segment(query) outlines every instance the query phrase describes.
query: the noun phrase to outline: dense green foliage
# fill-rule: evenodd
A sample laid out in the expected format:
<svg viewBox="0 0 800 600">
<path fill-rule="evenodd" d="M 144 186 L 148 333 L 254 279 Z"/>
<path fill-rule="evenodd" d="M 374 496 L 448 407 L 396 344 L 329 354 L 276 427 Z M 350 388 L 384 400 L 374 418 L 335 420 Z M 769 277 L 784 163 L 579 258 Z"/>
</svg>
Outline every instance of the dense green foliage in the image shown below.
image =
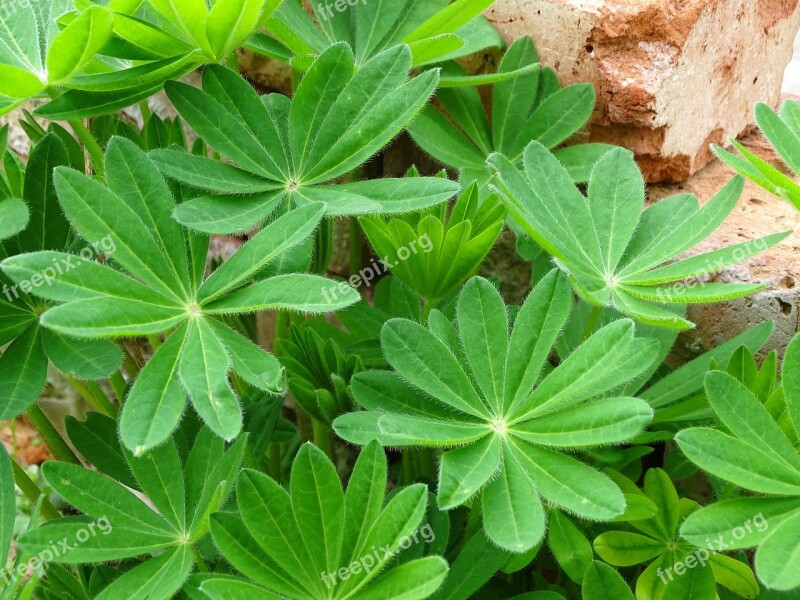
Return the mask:
<svg viewBox="0 0 800 600">
<path fill-rule="evenodd" d="M 32 480 L 16 452 L 0 447 L 0 599 L 356 600 L 709 600 L 794 598 L 800 590 L 800 340 L 761 356 L 774 324 L 736 332 L 677 368 L 667 359 L 680 331 L 694 326 L 686 305 L 725 301 L 755 294 L 768 284 L 717 282 L 718 273 L 783 241 L 787 231 L 704 253 L 693 253 L 735 210 L 744 179 L 736 176 L 704 205 L 688 193 L 647 206 L 644 180 L 630 151 L 606 145 L 574 143 L 594 111 L 595 91 L 586 83 L 563 87 L 526 37 L 506 48 L 482 13 L 492 0 L 338 0 L 307 7 L 298 0 L 41 0 L 0 12 L 0 113 L 35 99 L 38 109 L 14 114 L 32 146 L 26 160 L 7 147 L 8 125 L 0 132 L 0 419 L 33 423 L 53 457 Z M 789 167 L 800 173 L 799 105 L 788 101 L 778 114 L 759 104 L 758 122 Z M 262 94 L 237 70 L 236 55 L 243 48 L 289 65 L 291 90 Z M 800 206 L 800 188 L 787 176 L 737 144 L 742 156 L 716 151 L 742 174 Z M 63 378 L 86 403 L 76 419 L 41 410 L 54 382 Z M 494 265 L 498 255 L 533 273 L 522 300 L 514 302 Z M 459 61 L 479 51 L 501 55 L 496 72 L 469 73 Z M 390 144 L 404 134 L 432 159 L 412 166 Z M 180 116 L 170 120 L 151 114 L 148 98 L 163 91 Z M 491 252 L 514 238 L 519 256 Z M 333 255 L 347 236 L 350 262 Z M 180 80 L 201 68 L 198 87 Z M 119 111 L 138 104 L 137 122 Z"/>
</svg>

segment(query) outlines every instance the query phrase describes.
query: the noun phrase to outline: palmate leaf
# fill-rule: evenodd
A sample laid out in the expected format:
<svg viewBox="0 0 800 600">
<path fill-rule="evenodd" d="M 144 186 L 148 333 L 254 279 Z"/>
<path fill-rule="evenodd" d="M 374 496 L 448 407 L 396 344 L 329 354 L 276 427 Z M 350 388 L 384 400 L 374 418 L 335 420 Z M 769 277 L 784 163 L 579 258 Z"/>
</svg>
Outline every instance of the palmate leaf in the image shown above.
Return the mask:
<svg viewBox="0 0 800 600">
<path fill-rule="evenodd" d="M 439 502 L 448 509 L 470 500 L 483 490 L 485 532 L 496 545 L 517 554 L 531 549 L 545 533 L 542 498 L 590 520 L 609 520 L 625 511 L 623 494 L 609 478 L 580 461 L 559 451 L 574 444 L 598 445 L 619 443 L 638 435 L 652 418 L 652 409 L 636 398 L 604 399 L 604 394 L 634 378 L 657 358 L 657 348 L 650 342 L 634 338 L 632 321 L 619 321 L 601 330 L 539 382 L 539 374 L 571 306 L 566 276 L 554 270 L 537 285 L 521 310 L 510 333 L 504 304 L 497 290 L 486 279 L 471 278 L 457 299 L 455 339 L 444 342 L 431 330 L 408 320 L 392 319 L 383 326 L 381 340 L 385 355 L 395 374 L 359 373 L 353 379 L 352 391 L 356 401 L 368 410 L 340 416 L 333 424 L 338 434 L 348 441 L 364 444 L 372 438 L 387 446 L 458 446 L 444 452 L 439 478 Z M 509 524 L 508 516 L 521 516 Z"/>
<path fill-rule="evenodd" d="M 146 501 L 122 484 L 89 468 L 57 462 L 48 462 L 43 472 L 50 486 L 84 516 L 59 518 L 45 526 L 30 530 L 21 536 L 19 542 L 26 553 L 37 554 L 52 547 L 54 539 L 70 540 L 68 547 L 59 549 L 53 561 L 63 564 L 85 564 L 143 557 L 139 563 L 109 584 L 96 583 L 96 597 L 108 599 L 122 597 L 141 600 L 163 593 L 171 594 L 181 588 L 194 567 L 194 547 L 207 532 L 207 525 L 203 528 L 198 517 L 223 507 L 233 486 L 233 480 L 241 465 L 245 443 L 244 438 L 226 450 L 221 441 L 216 445 L 208 429 L 202 429 L 195 438 L 189 459 L 184 462 L 173 439 L 146 456 L 136 457 L 116 447 L 114 451 L 122 468 L 133 474 L 131 486 L 145 495 Z M 112 438 L 103 445 L 116 445 L 113 420 L 91 414 L 87 423 L 109 429 Z M 187 495 L 185 486 L 200 478 L 203 488 Z M 198 474 L 198 454 L 203 454 L 211 466 Z M 84 428 L 73 425 L 70 433 L 84 434 Z M 86 456 L 103 455 L 102 445 Z"/>
<path fill-rule="evenodd" d="M 799 587 L 797 532 L 800 512 L 800 458 L 792 442 L 753 393 L 729 374 L 712 370 L 706 377 L 706 395 L 729 434 L 714 429 L 690 428 L 679 433 L 675 438 L 687 458 L 705 470 L 740 487 L 767 495 L 767 497 L 726 500 L 698 511 L 689 517 L 680 533 L 693 543 L 701 532 L 705 535 L 715 532 L 725 540 L 730 548 L 756 547 L 756 571 L 761 581 L 770 589 L 789 590 Z M 797 418 L 798 389 L 796 385 L 797 375 L 796 338 L 790 346 L 783 368 L 787 404 L 792 420 Z M 730 532 L 738 527 L 744 529 L 747 522 L 747 531 L 733 539 Z M 736 523 L 726 528 L 726 524 L 736 519 Z"/>
<path fill-rule="evenodd" d="M 436 95 L 445 113 L 432 106 L 426 107 L 419 119 L 409 126 L 410 135 L 423 149 L 445 165 L 459 170 L 464 184 L 476 179 L 484 191 L 492 174 L 485 164 L 486 158 L 495 152 L 503 155 L 516 165 L 521 161 L 524 147 L 534 139 L 549 149 L 556 149 L 586 124 L 594 107 L 594 92 L 591 86 L 580 84 L 560 89 L 554 72 L 540 69 L 538 65 L 539 57 L 529 37 L 517 39 L 509 48 L 498 67 L 498 80 L 494 83 L 491 117 L 487 117 L 482 100 L 476 89 L 440 89 Z M 555 150 L 555 154 L 576 182 L 588 181 L 590 171 L 599 157 L 612 147 L 604 144 L 583 144 Z M 464 70 L 451 65 L 444 73 L 443 79 L 464 77 Z"/>
<path fill-rule="evenodd" d="M 164 441 L 180 421 L 188 395 L 195 409 L 215 433 L 228 440 L 238 435 L 242 425 L 242 409 L 229 381 L 229 374 L 236 371 L 246 383 L 264 391 L 279 392 L 285 388 L 280 367 L 275 358 L 218 322 L 216 317 L 266 310 L 291 310 L 325 313 L 349 306 L 359 299 L 357 292 L 349 288 L 330 299 L 326 293 L 335 284 L 318 276 L 294 274 L 260 280 L 261 270 L 310 236 L 325 213 L 324 206 L 311 203 L 274 220 L 204 281 L 195 274 L 196 267 L 187 257 L 198 245 L 196 235 L 187 233 L 171 218 L 177 204 L 159 171 L 146 154 L 131 141 L 113 137 L 107 147 L 106 186 L 64 166 L 56 169 L 55 184 L 60 204 L 83 240 L 103 240 L 102 248 L 107 251 L 107 265 L 58 252 L 39 252 L 11 257 L 2 262 L 3 271 L 18 283 L 51 271 L 50 281 L 32 292 L 59 304 L 42 315 L 40 322 L 52 333 L 45 348 L 81 350 L 54 363 L 70 366 L 79 375 L 108 375 L 112 354 L 116 361 L 120 355 L 103 340 L 89 360 L 86 340 L 68 341 L 68 338 L 110 338 L 164 334 L 169 336 L 133 383 L 122 410 L 120 429 L 124 445 L 139 455 Z M 23 410 L 34 398 L 43 366 L 31 361 L 30 376 L 14 380 L 15 400 L 4 399 L 9 411 Z M 41 343 L 34 328 L 24 356 L 30 356 Z M 198 262 L 205 268 L 205 251 L 200 249 Z M 23 353 L 15 353 L 6 360 L 18 360 Z M 23 399 L 21 385 L 29 392 Z"/>
<path fill-rule="evenodd" d="M 14 186 L 23 198 L 26 215 L 30 209 L 30 217 L 20 233 L 0 244 L 0 256 L 10 255 L 18 259 L 17 253 L 28 251 L 39 260 L 35 266 L 28 263 L 21 269 L 25 274 L 16 286 L 2 276 L 4 300 L 0 300 L 0 343 L 13 343 L 0 361 L 3 370 L 0 397 L 0 414 L 9 419 L 22 413 L 38 399 L 45 384 L 48 359 L 61 371 L 81 379 L 105 379 L 119 367 L 122 357 L 120 349 L 111 342 L 79 340 L 40 329 L 35 326 L 40 313 L 49 306 L 30 296 L 34 288 L 49 296 L 51 278 L 71 267 L 60 261 L 65 255 L 50 250 L 63 250 L 69 240 L 70 226 L 58 204 L 52 174 L 54 168 L 70 164 L 69 152 L 56 131 L 45 134 L 42 129 L 38 142 L 32 148 L 27 166 L 16 173 Z M 76 257 L 69 257 L 69 261 L 81 261 Z M 6 169 L 7 176 L 11 171 L 9 162 Z M 102 242 L 95 247 L 101 248 Z"/>
<path fill-rule="evenodd" d="M 48 87 L 57 85 L 68 79 L 86 64 L 110 36 L 112 15 L 98 5 L 85 11 L 59 32 L 55 20 L 72 7 L 64 0 L 37 3 L 24 10 L 6 10 L 0 18 L 0 70 L 3 74 L 0 86 L 0 95 L 7 98 L 23 100 L 36 95 Z"/>
<path fill-rule="evenodd" d="M 631 520 L 630 525 L 637 531 L 623 530 L 605 531 L 594 540 L 594 549 L 603 560 L 612 565 L 620 567 L 647 565 L 636 582 L 637 597 L 707 598 L 711 600 L 716 597 L 716 583 L 746 597 L 756 597 L 758 588 L 753 573 L 747 564 L 717 553 L 723 549 L 730 550 L 735 546 L 720 546 L 718 539 L 692 537 L 688 542 L 680 540 L 678 533 L 684 523 L 692 521 L 699 506 L 689 499 L 680 499 L 668 474 L 660 469 L 650 469 L 645 476 L 644 494 L 658 509 L 650 518 Z M 602 574 L 590 565 L 589 571 L 595 570 L 591 578 L 609 579 L 608 585 L 618 587 L 622 580 L 609 568 Z M 705 561 L 696 560 L 693 566 L 687 562 L 683 573 L 675 570 L 675 565 L 693 554 L 698 560 L 705 553 Z M 705 571 L 698 580 L 687 575 L 694 570 Z"/>
<path fill-rule="evenodd" d="M 204 71 L 202 91 L 181 83 L 168 84 L 167 93 L 189 125 L 207 142 L 237 166 L 171 149 L 155 151 L 151 157 L 167 176 L 214 194 L 192 199 L 180 206 L 176 217 L 186 225 L 203 231 L 230 232 L 244 229 L 268 217 L 281 201 L 299 206 L 323 201 L 328 215 L 408 212 L 443 202 L 456 193 L 458 185 L 442 178 L 423 178 L 411 182 L 390 180 L 323 186 L 360 166 L 393 139 L 415 116 L 431 96 L 438 79 L 438 71 L 431 71 L 409 81 L 411 54 L 406 46 L 397 46 L 373 57 L 356 72 L 349 45 L 337 44 L 324 51 L 306 73 L 292 100 L 275 94 L 261 97 L 238 75 L 220 66 L 211 66 Z M 249 195 L 234 197 L 232 193 Z"/>
<path fill-rule="evenodd" d="M 273 46 L 280 40 L 284 45 L 277 59 L 291 61 L 293 67 L 306 70 L 314 57 L 337 43 L 346 42 L 354 48 L 356 63 L 360 67 L 382 51 L 407 43 L 412 50 L 415 67 L 436 63 L 461 57 L 491 47 L 502 47 L 502 40 L 497 32 L 481 14 L 494 0 L 459 0 L 451 4 L 448 0 L 401 0 L 394 2 L 383 0 L 368 2 L 361 0 L 351 0 L 346 3 L 313 3 L 314 20 L 294 2 L 284 2 L 268 22 L 268 30 L 277 40 L 265 36 L 270 45 L 258 44 L 253 50 L 275 56 Z"/>
<path fill-rule="evenodd" d="M 424 516 L 427 496 L 424 486 L 416 485 L 401 490 L 384 506 L 386 463 L 379 444 L 373 442 L 365 447 L 356 464 L 345 495 L 333 464 L 320 450 L 311 445 L 303 446 L 293 464 L 289 492 L 260 472 L 245 470 L 239 478 L 237 497 L 241 517 L 219 512 L 212 517 L 211 530 L 215 541 L 226 559 L 240 572 L 253 580 L 253 585 L 243 585 L 244 597 L 307 598 L 310 593 L 333 598 L 406 598 L 411 600 L 429 597 L 440 585 L 447 571 L 447 564 L 438 556 L 412 561 L 383 572 L 406 538 L 426 542 L 416 532 Z M 224 588 L 203 582 L 201 588 L 215 598 L 220 597 Z"/>
<path fill-rule="evenodd" d="M 558 266 L 568 274 L 575 290 L 588 302 L 597 306 L 611 306 L 626 315 L 648 324 L 680 329 L 693 327 L 691 323 L 658 305 L 729 300 L 756 292 L 764 286 L 751 285 L 707 284 L 704 279 L 728 266 L 767 249 L 785 238 L 789 233 L 773 235 L 736 246 L 678 261 L 662 267 L 709 236 L 734 209 L 743 187 L 742 178 L 734 179 L 700 209 L 693 196 L 677 196 L 644 209 L 644 182 L 631 154 L 623 149 L 610 150 L 598 161 L 592 172 L 587 198 L 574 187 L 567 172 L 543 145 L 535 141 L 526 146 L 522 172 L 501 154 L 495 154 L 488 159 L 497 176 L 496 189 L 524 231 L 556 259 Z"/>
</svg>

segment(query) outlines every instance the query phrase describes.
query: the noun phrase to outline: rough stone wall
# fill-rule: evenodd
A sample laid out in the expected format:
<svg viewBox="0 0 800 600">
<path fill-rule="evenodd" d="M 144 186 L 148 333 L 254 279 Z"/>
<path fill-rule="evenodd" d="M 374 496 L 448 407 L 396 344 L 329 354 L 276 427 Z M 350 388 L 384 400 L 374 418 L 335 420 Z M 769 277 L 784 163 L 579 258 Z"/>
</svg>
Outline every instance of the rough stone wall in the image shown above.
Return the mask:
<svg viewBox="0 0 800 600">
<path fill-rule="evenodd" d="M 616 143 L 634 150 L 648 181 L 683 181 L 712 159 L 708 145 L 746 134 L 752 127 L 752 108 L 756 101 L 776 102 L 800 20 L 799 0 L 499 0 L 486 14 L 508 41 L 529 34 L 537 44 L 544 63 L 554 68 L 565 83 L 589 81 L 595 85 L 599 99 L 590 132 L 592 140 Z"/>
</svg>

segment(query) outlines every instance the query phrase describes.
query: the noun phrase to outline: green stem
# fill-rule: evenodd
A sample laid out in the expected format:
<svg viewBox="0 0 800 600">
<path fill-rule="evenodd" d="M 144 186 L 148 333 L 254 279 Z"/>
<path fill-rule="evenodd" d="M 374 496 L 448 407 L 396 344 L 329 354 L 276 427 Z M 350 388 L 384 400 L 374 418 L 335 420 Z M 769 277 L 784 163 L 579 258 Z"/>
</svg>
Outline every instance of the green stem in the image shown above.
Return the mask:
<svg viewBox="0 0 800 600">
<path fill-rule="evenodd" d="M 304 443 L 313 439 L 314 431 L 312 419 L 301 407 L 297 406 L 297 416 L 298 426 L 301 442 Z"/>
<path fill-rule="evenodd" d="M 277 443 L 271 443 L 269 449 L 270 473 L 271 477 L 276 481 L 280 482 L 281 478 L 281 444 Z"/>
<path fill-rule="evenodd" d="M 126 385 L 124 377 L 121 371 L 117 370 L 111 377 L 109 381 L 113 389 L 118 401 L 118 404 L 121 406 L 124 400 Z"/>
<path fill-rule="evenodd" d="M 41 436 L 49 450 L 57 460 L 81 466 L 81 462 L 50 421 L 37 404 L 33 404 L 27 411 L 27 416 L 38 432 Z"/>
<path fill-rule="evenodd" d="M 435 305 L 435 300 L 430 299 L 426 297 L 423 298 L 422 317 L 422 321 L 423 323 L 427 322 L 429 316 L 431 312 Z"/>
<path fill-rule="evenodd" d="M 362 267 L 362 237 L 360 224 L 357 217 L 349 217 L 349 270 L 351 276 L 359 273 Z"/>
<path fill-rule="evenodd" d="M 73 377 L 67 374 L 65 377 L 70 386 L 86 401 L 95 412 L 98 412 L 107 416 L 113 416 L 116 412 L 115 408 L 111 407 L 111 412 L 102 400 L 96 397 L 89 387 Z"/>
<path fill-rule="evenodd" d="M 288 338 L 289 331 L 291 323 L 291 315 L 285 311 L 277 311 L 276 316 L 274 335 L 273 352 L 276 356 L 280 356 L 282 341 Z"/>
<path fill-rule="evenodd" d="M 35 505 L 42 493 L 38 486 L 30 478 L 25 470 L 20 467 L 16 460 L 12 460 L 12 467 L 14 474 L 15 483 L 30 502 Z M 62 516 L 52 504 L 49 499 L 45 497 L 42 501 L 41 506 L 41 515 L 48 521 L 59 519 Z"/>
<path fill-rule="evenodd" d="M 196 547 L 192 546 L 191 549 L 194 559 L 199 571 L 203 573 L 207 573 L 209 572 L 206 564 Z"/>
<path fill-rule="evenodd" d="M 86 383 L 86 387 L 92 395 L 104 409 L 110 417 L 116 418 L 118 414 L 118 409 L 110 400 L 106 394 L 98 384 L 90 381 Z"/>
<path fill-rule="evenodd" d="M 147 339 L 151 346 L 154 352 L 158 350 L 162 346 L 162 342 L 159 336 L 155 335 L 146 335 Z"/>
<path fill-rule="evenodd" d="M 319 448 L 335 463 L 333 443 L 332 431 L 328 425 L 320 422 L 312 418 L 312 425 L 314 440 L 314 444 Z"/>
<path fill-rule="evenodd" d="M 585 342 L 594 332 L 603 311 L 603 307 L 599 305 L 593 305 L 592 310 L 588 318 L 582 335 L 581 342 Z"/>
<path fill-rule="evenodd" d="M 147 99 L 146 99 L 139 102 L 139 106 L 143 121 L 143 124 L 146 124 L 149 119 L 152 115 L 151 110 L 150 112 L 149 104 Z"/>
<path fill-rule="evenodd" d="M 68 122 L 88 152 L 92 162 L 94 173 L 100 176 L 104 176 L 104 154 L 102 149 L 89 130 L 81 120 L 70 120 Z"/>
</svg>

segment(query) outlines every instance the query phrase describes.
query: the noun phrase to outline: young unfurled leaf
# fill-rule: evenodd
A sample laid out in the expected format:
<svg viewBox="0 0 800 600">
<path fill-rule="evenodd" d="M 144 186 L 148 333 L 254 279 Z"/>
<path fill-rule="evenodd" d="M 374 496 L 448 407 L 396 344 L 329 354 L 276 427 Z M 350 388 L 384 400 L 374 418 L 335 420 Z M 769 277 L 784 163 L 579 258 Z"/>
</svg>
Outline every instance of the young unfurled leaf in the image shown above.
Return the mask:
<svg viewBox="0 0 800 600">
<path fill-rule="evenodd" d="M 107 148 L 107 187 L 63 166 L 56 170 L 55 183 L 64 212 L 84 240 L 101 242 L 108 255 L 107 266 L 65 254 L 72 267 L 60 273 L 54 272 L 49 285 L 34 289 L 33 293 L 62 303 L 41 316 L 42 325 L 59 335 L 81 338 L 110 338 L 149 334 L 170 334 L 135 381 L 124 404 L 121 420 L 122 441 L 139 454 L 163 442 L 175 427 L 184 409 L 187 392 L 196 410 L 216 433 L 230 440 L 241 431 L 241 407 L 228 379 L 230 372 L 242 371 L 243 380 L 259 382 L 256 387 L 280 389 L 280 367 L 265 351 L 239 342 L 237 336 L 213 322 L 225 314 L 274 309 L 327 313 L 358 301 L 355 290 L 344 291 L 331 303 L 323 292 L 333 284 L 320 277 L 309 275 L 288 275 L 259 281 L 259 271 L 310 235 L 322 217 L 325 207 L 311 203 L 274 221 L 204 281 L 198 281 L 188 260 L 190 236 L 171 219 L 177 203 L 154 163 L 131 141 L 113 137 Z M 51 255 L 38 253 L 7 258 L 2 264 L 3 272 L 20 283 Z M 253 365 L 268 370 L 254 375 Z"/>
<path fill-rule="evenodd" d="M 428 597 L 439 587 L 447 572 L 447 564 L 440 557 L 427 557 L 390 568 L 392 557 L 408 544 L 429 542 L 430 534 L 419 529 L 425 511 L 426 493 L 424 486 L 414 485 L 399 492 L 383 506 L 387 468 L 379 446 L 375 441 L 364 448 L 352 474 L 347 494 L 343 493 L 335 468 L 318 448 L 305 444 L 293 463 L 289 493 L 266 475 L 253 471 L 243 471 L 236 491 L 241 517 L 223 513 L 212 516 L 211 532 L 216 543 L 227 560 L 242 573 L 253 580 L 252 596 L 306 599 L 309 593 L 332 598 L 356 598 L 421 600 Z M 212 585 L 214 598 L 222 598 L 222 589 Z"/>
<path fill-rule="evenodd" d="M 493 245 L 503 226 L 504 212 L 493 198 L 479 202 L 477 186 L 471 186 L 459 198 L 449 212 L 444 204 L 425 211 L 390 218 L 374 217 L 362 217 L 361 224 L 378 256 L 387 261 L 392 273 L 433 305 L 438 301 L 446 299 L 474 273 Z"/>
<path fill-rule="evenodd" d="M 395 137 L 426 104 L 436 85 L 439 76 L 434 70 L 409 81 L 411 59 L 408 47 L 398 46 L 379 54 L 356 71 L 351 50 L 346 44 L 337 44 L 326 50 L 306 73 L 292 100 L 275 95 L 261 97 L 238 75 L 220 66 L 207 68 L 203 74 L 203 91 L 176 82 L 167 86 L 167 93 L 181 114 L 204 140 L 239 167 L 228 165 L 172 149 L 155 151 L 151 156 L 167 176 L 216 194 L 192 199 L 177 210 L 177 218 L 186 225 L 202 230 L 228 233 L 244 229 L 266 218 L 278 203 L 287 202 L 300 207 L 316 201 L 325 202 L 327 215 L 407 212 L 444 202 L 458 190 L 457 184 L 441 178 L 423 178 L 413 182 L 387 180 L 326 185 L 360 166 Z M 232 196 L 232 192 L 250 192 L 245 196 Z"/>
<path fill-rule="evenodd" d="M 621 491 L 606 477 L 580 461 L 560 453 L 582 437 L 587 445 L 619 443 L 635 436 L 649 423 L 653 410 L 636 398 L 604 399 L 602 395 L 635 377 L 656 358 L 657 345 L 634 339 L 632 322 L 623 320 L 601 330 L 540 382 L 539 374 L 567 316 L 567 311 L 541 311 L 540 301 L 559 308 L 571 305 L 566 277 L 554 270 L 540 282 L 520 311 L 510 335 L 505 306 L 496 289 L 486 279 L 472 278 L 460 294 L 457 306 L 457 348 L 451 349 L 427 328 L 403 319 L 390 320 L 382 329 L 382 345 L 387 358 L 399 377 L 391 383 L 404 389 L 399 393 L 385 387 L 389 382 L 365 373 L 354 376 L 353 391 L 356 401 L 369 410 L 341 416 L 333 424 L 339 436 L 359 444 L 373 438 L 389 446 L 461 446 L 445 452 L 439 479 L 439 502 L 447 508 L 466 502 L 492 480 L 483 494 L 484 528 L 491 541 L 512 552 L 523 552 L 534 546 L 545 533 L 540 496 L 589 520 L 608 520 L 623 512 L 625 504 Z M 394 398 L 395 404 L 378 401 L 372 388 Z M 534 514 L 510 523 L 499 515 L 520 515 L 524 512 Z M 516 373 L 520 356 L 527 357 L 522 365 L 524 374 Z M 541 351 L 519 351 L 540 345 Z"/>
<path fill-rule="evenodd" d="M 789 233 L 777 234 L 732 247 L 673 262 L 663 266 L 702 241 L 716 229 L 733 210 L 742 192 L 743 179 L 734 179 L 700 209 L 693 195 L 675 196 L 644 209 L 644 182 L 630 152 L 618 148 L 604 154 L 592 171 L 587 198 L 573 185 L 567 172 L 543 145 L 533 141 L 525 149 L 524 168 L 521 172 L 504 156 L 495 153 L 488 161 L 497 175 L 496 188 L 523 230 L 555 258 L 558 266 L 568 274 L 575 290 L 587 301 L 595 305 L 612 306 L 624 314 L 649 324 L 680 329 L 692 328 L 692 323 L 658 305 L 723 301 L 751 294 L 764 287 L 757 284 L 707 284 L 704 278 L 748 257 L 763 251 L 784 239 Z"/>
</svg>

